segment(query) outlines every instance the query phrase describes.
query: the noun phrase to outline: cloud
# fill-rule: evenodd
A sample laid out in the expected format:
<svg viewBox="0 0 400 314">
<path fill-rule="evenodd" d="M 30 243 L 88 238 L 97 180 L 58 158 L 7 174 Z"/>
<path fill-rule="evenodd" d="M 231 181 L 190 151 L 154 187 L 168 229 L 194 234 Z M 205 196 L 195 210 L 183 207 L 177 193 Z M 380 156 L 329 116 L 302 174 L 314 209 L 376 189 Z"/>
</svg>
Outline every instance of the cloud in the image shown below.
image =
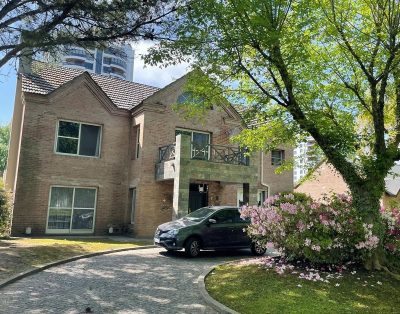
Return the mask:
<svg viewBox="0 0 400 314">
<path fill-rule="evenodd" d="M 157 43 L 146 41 L 140 41 L 132 44 L 133 48 L 135 52 L 134 60 L 133 81 L 140 83 L 158 87 L 163 87 L 186 74 L 190 69 L 190 65 L 187 63 L 182 63 L 177 65 L 165 67 L 157 66 L 153 66 L 145 65 L 143 59 L 142 61 L 142 56 L 147 53 L 148 49 Z"/>
</svg>

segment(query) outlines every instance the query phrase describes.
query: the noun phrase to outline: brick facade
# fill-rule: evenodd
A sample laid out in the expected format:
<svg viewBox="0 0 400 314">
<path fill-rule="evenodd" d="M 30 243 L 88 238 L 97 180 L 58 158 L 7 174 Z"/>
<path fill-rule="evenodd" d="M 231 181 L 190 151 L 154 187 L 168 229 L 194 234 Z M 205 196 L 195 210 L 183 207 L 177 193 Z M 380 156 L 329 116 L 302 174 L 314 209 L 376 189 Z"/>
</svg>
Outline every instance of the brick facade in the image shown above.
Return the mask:
<svg viewBox="0 0 400 314">
<path fill-rule="evenodd" d="M 175 129 L 180 128 L 211 133 L 211 144 L 229 145 L 229 133 L 235 128 L 242 128 L 242 121 L 236 111 L 231 108 L 215 106 L 215 110 L 210 110 L 202 121 L 183 119 L 171 108 L 182 91 L 185 80 L 181 79 L 156 92 L 131 110 L 116 108 L 107 96 L 88 75 L 80 75 L 49 94 L 39 95 L 32 92 L 22 92 L 19 79 L 12 129 L 10 153 L 16 162 L 9 162 L 6 177 L 6 183 L 9 188 L 14 189 L 14 209 L 12 234 L 16 235 L 24 232 L 26 227 L 31 227 L 34 235 L 46 233 L 46 229 L 49 201 L 50 186 L 92 187 L 97 189 L 96 212 L 94 234 L 104 234 L 110 225 L 130 225 L 130 229 L 136 236 L 145 237 L 152 236 L 157 225 L 170 220 L 174 215 L 174 179 L 160 181 L 156 179 L 156 166 L 159 156 L 159 147 L 175 142 Z M 261 153 L 255 153 L 246 178 L 241 177 L 240 173 L 235 177 L 234 166 L 197 161 L 203 172 L 190 169 L 191 174 L 210 171 L 214 175 L 206 177 L 198 176 L 188 177 L 190 183 L 203 183 L 209 185 L 208 200 L 209 205 L 237 205 L 237 191 L 242 188 L 241 182 L 252 182 L 250 188 L 251 202 L 255 203 L 256 189 L 266 189 L 261 183 L 268 185 L 270 195 L 277 192 L 293 189 L 292 170 L 279 175 L 275 174 L 270 154 L 264 154 L 263 175 L 261 175 Z M 102 129 L 101 149 L 99 158 L 55 154 L 56 128 L 59 119 L 100 125 Z M 136 188 L 136 196 L 134 220 L 131 226 L 131 209 L 129 189 Z M 292 149 L 286 148 L 286 158 L 292 157 Z M 136 144 L 139 131 L 139 152 L 137 157 Z"/>
</svg>

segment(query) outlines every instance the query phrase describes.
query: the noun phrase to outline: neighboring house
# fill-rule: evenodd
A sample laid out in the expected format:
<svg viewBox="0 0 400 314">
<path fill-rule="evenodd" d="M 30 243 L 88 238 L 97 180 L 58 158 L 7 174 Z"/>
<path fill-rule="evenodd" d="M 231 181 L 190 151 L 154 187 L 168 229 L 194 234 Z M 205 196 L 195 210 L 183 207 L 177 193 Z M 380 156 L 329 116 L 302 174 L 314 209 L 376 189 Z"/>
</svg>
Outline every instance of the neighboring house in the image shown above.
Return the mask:
<svg viewBox="0 0 400 314">
<path fill-rule="evenodd" d="M 90 49 L 77 46 L 68 46 L 54 58 L 50 57 L 51 60 L 65 67 L 87 71 L 90 73 L 96 73 L 132 81 L 133 79 L 134 57 L 134 52 L 132 48 L 128 43 L 124 45 L 113 45 L 104 49 L 96 48 Z"/>
<path fill-rule="evenodd" d="M 326 162 L 322 162 L 314 171 L 310 179 L 300 183 L 295 189 L 296 192 L 306 193 L 316 200 L 321 198 L 325 195 L 329 195 L 333 193 L 341 194 L 344 193 L 349 193 L 348 187 L 341 176 L 332 165 Z M 393 204 L 393 202 L 400 202 L 400 165 L 395 165 L 390 171 L 388 176 L 385 179 L 385 194 L 382 198 L 383 205 L 386 206 Z"/>
<path fill-rule="evenodd" d="M 275 193 L 293 189 L 293 173 L 288 171 L 280 175 L 274 173 L 275 168 L 282 162 L 282 158 L 292 158 L 292 148 L 268 153 L 254 153 L 248 158 L 243 149 L 229 145 L 229 137 L 243 127 L 242 119 L 232 106 L 225 104 L 210 110 L 204 118 L 204 123 L 180 118 L 171 106 L 185 98 L 183 89 L 186 78 L 181 78 L 162 89 L 76 70 L 33 62 L 30 73 L 20 74 L 18 78 L 7 170 L 5 177 L 6 185 L 14 192 L 14 207 L 12 229 L 12 235 L 23 234 L 28 226 L 34 234 L 104 234 L 110 225 L 120 230 L 130 230 L 135 236 L 146 237 L 152 236 L 157 225 L 183 215 L 202 206 L 223 204 L 236 205 L 244 203 L 255 204 Z"/>
</svg>

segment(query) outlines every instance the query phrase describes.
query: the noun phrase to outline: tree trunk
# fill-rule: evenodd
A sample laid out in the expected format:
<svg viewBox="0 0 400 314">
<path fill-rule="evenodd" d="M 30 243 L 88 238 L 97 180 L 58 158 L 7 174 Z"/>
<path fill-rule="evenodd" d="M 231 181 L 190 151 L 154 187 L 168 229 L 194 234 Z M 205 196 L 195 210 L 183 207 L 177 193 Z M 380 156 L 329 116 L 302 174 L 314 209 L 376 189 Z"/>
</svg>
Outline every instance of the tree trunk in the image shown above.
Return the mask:
<svg viewBox="0 0 400 314">
<path fill-rule="evenodd" d="M 373 225 L 372 231 L 374 235 L 378 237 L 380 242 L 377 248 L 372 250 L 368 256 L 365 256 L 364 265 L 367 270 L 381 270 L 385 267 L 386 261 L 383 246 L 383 240 L 385 229 L 380 212 L 380 200 L 384 193 L 384 184 L 379 184 L 379 182 L 375 182 L 375 184 L 368 184 L 355 186 L 350 188 L 353 200 L 353 204 L 359 215 L 362 219 L 364 223 Z"/>
</svg>

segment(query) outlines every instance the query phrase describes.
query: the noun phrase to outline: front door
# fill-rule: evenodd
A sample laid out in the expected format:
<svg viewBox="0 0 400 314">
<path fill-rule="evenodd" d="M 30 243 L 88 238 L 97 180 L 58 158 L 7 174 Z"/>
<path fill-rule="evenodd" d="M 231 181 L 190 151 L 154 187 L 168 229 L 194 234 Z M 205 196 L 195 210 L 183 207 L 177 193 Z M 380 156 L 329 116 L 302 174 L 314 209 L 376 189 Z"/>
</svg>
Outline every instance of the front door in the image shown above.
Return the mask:
<svg viewBox="0 0 400 314">
<path fill-rule="evenodd" d="M 204 207 L 208 206 L 208 185 L 206 184 L 190 184 L 189 191 L 189 213 L 198 209 L 202 207 Z"/>
</svg>

